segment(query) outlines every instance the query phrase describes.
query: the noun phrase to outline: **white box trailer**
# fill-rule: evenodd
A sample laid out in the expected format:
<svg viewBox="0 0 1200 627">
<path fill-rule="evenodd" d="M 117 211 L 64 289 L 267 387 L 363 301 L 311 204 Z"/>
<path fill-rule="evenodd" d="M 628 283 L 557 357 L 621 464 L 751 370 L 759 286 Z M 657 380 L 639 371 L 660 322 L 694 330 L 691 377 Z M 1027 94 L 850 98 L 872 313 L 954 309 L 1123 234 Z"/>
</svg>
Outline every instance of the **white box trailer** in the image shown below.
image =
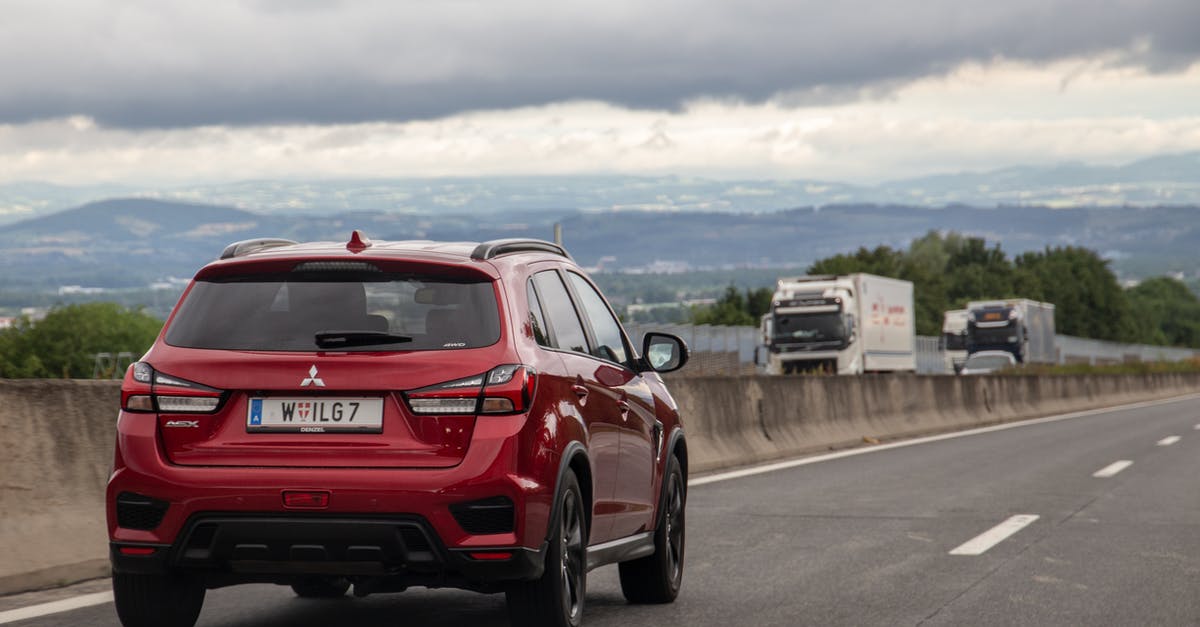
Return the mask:
<svg viewBox="0 0 1200 627">
<path fill-rule="evenodd" d="M 865 372 L 915 371 L 915 317 L 912 282 L 862 273 L 846 275 L 803 276 L 779 279 L 773 299 L 771 312 L 762 319 L 762 332 L 768 355 L 766 368 L 767 374 L 784 374 L 804 372 L 824 372 L 840 374 L 859 374 Z"/>
<path fill-rule="evenodd" d="M 1019 363 L 1057 363 L 1057 354 L 1055 344 L 1055 305 L 1025 298 L 968 302 L 967 352 L 972 353 L 987 350 L 1003 350 L 1012 353 Z"/>
<path fill-rule="evenodd" d="M 941 344 L 945 358 L 946 372 L 956 373 L 960 370 L 968 355 L 966 348 L 968 311 L 963 309 L 944 311 Z"/>
</svg>

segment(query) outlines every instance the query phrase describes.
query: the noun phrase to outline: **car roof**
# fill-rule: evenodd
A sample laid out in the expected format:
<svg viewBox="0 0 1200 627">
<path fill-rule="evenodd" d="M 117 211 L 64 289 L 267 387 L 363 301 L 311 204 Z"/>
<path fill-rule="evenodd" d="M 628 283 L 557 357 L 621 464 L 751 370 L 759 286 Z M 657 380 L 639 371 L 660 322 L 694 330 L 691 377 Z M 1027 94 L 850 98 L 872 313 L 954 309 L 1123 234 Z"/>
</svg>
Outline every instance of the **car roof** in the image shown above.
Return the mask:
<svg viewBox="0 0 1200 627">
<path fill-rule="evenodd" d="M 563 261 L 572 261 L 566 250 L 559 245 L 541 240 L 516 238 L 492 240 L 484 242 L 459 241 L 409 240 L 392 241 L 372 240 L 356 229 L 347 242 L 322 241 L 301 243 L 290 240 L 275 238 L 262 238 L 233 242 L 225 248 L 219 259 L 205 266 L 201 274 L 220 273 L 248 263 L 323 260 L 402 260 L 452 265 L 471 266 L 477 269 L 491 266 L 493 262 L 509 256 L 554 258 Z M 495 275 L 494 269 L 490 268 L 485 273 Z"/>
</svg>

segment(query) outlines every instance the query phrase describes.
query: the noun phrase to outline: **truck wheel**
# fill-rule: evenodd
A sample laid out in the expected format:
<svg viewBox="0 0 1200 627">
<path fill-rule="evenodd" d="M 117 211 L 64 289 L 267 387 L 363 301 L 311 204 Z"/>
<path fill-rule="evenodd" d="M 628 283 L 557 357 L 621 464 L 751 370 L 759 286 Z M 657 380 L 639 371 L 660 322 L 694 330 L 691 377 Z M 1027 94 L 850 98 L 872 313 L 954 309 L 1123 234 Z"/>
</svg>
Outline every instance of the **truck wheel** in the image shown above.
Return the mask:
<svg viewBox="0 0 1200 627">
<path fill-rule="evenodd" d="M 351 583 L 343 577 L 308 577 L 290 585 L 296 595 L 302 598 L 340 598 L 347 592 Z"/>
<path fill-rule="evenodd" d="M 655 533 L 655 553 L 649 556 L 619 564 L 620 581 L 623 594 L 630 603 L 672 603 L 676 598 L 681 587 L 685 548 L 685 517 L 686 491 L 678 458 L 673 454 L 668 461 L 667 475 L 664 480 L 668 482 L 664 500 L 659 507 L 659 518 Z"/>
<path fill-rule="evenodd" d="M 506 591 L 511 625 L 525 627 L 577 627 L 581 624 L 586 588 L 586 564 L 587 526 L 586 511 L 577 479 L 573 473 L 567 473 L 559 489 L 561 504 L 549 527 L 553 530 L 549 539 L 544 572 L 537 580 L 515 584 Z"/>
<path fill-rule="evenodd" d="M 174 575 L 151 575 L 124 573 L 113 573 L 112 582 L 115 606 L 119 619 L 124 627 L 193 627 L 198 618 L 206 594 L 203 585 L 191 578 Z"/>
</svg>

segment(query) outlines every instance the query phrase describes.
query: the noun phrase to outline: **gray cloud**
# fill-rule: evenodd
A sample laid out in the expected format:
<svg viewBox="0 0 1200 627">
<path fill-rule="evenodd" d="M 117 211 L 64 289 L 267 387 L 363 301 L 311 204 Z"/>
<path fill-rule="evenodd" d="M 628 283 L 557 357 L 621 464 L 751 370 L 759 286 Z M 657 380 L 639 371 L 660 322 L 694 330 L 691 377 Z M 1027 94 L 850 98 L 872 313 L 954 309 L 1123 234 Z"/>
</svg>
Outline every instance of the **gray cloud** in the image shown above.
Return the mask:
<svg viewBox="0 0 1200 627">
<path fill-rule="evenodd" d="M 181 127 L 212 124 L 317 123 L 433 118 L 472 109 L 505 108 L 576 99 L 597 99 L 636 108 L 673 109 L 695 97 L 760 101 L 774 97 L 796 103 L 860 98 L 917 77 L 941 73 L 964 61 L 997 58 L 1042 61 L 1121 50 L 1114 62 L 1161 72 L 1186 68 L 1200 59 L 1200 3 L 1193 0 L 931 0 L 904 2 L 889 0 L 740 0 L 727 2 L 616 0 L 599 1 L 471 0 L 339 2 L 335 0 L 208 2 L 137 0 L 20 3 L 0 0 L 0 122 L 19 122 L 70 115 L 92 116 L 102 124 L 121 127 Z"/>
</svg>

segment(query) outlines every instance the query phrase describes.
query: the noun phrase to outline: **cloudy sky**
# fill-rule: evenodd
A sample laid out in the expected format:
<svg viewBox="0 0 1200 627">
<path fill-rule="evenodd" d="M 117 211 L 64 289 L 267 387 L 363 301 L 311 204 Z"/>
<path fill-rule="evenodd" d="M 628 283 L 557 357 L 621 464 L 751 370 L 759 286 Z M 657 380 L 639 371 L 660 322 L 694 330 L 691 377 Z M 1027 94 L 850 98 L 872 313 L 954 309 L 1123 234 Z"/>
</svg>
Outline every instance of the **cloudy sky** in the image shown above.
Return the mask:
<svg viewBox="0 0 1200 627">
<path fill-rule="evenodd" d="M 625 0 L 536 2 L 529 0 L 258 0 L 195 2 L 168 0 L 0 0 L 0 183 L 34 180 L 68 183 L 118 182 L 138 185 L 229 181 L 263 177 L 308 178 L 640 173 L 727 177 L 829 179 L 869 182 L 922 174 L 1074 160 L 1112 165 L 1155 154 L 1200 150 L 1200 3 L 1195 0 Z"/>
</svg>

